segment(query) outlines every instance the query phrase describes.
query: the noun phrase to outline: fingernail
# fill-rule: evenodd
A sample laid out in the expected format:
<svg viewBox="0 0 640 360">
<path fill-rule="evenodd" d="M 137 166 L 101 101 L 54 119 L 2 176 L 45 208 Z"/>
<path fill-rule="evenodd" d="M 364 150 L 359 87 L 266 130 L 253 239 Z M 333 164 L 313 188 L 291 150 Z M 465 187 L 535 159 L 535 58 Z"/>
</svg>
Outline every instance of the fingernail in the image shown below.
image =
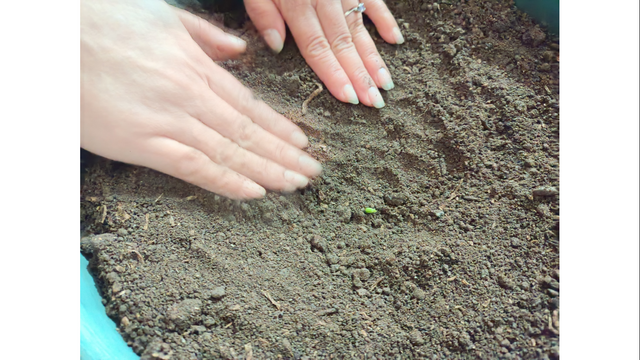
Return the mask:
<svg viewBox="0 0 640 360">
<path fill-rule="evenodd" d="M 378 72 L 378 79 L 381 85 L 384 90 L 389 90 L 393 89 L 395 85 L 394 84 L 391 78 L 389 73 L 385 68 L 381 68 Z"/>
<path fill-rule="evenodd" d="M 296 146 L 300 148 L 305 148 L 308 144 L 308 139 L 306 135 L 299 131 L 295 131 L 291 136 L 290 139 L 291 143 Z"/>
<path fill-rule="evenodd" d="M 354 104 L 358 104 L 359 102 L 358 98 L 354 89 L 352 85 L 349 84 L 344 86 L 344 94 L 347 99 L 348 102 Z"/>
<path fill-rule="evenodd" d="M 313 174 L 310 176 L 315 176 L 319 175 L 322 171 L 322 166 L 319 162 L 312 158 L 304 155 L 303 155 L 299 157 L 299 162 L 300 166 L 304 169 L 308 169 L 309 173 Z"/>
<path fill-rule="evenodd" d="M 374 107 L 379 109 L 380 108 L 384 107 L 385 105 L 384 101 L 377 87 L 370 87 L 368 91 L 370 101 Z"/>
<path fill-rule="evenodd" d="M 263 36 L 268 45 L 271 49 L 272 51 L 276 53 L 280 53 L 283 47 L 283 40 L 278 31 L 274 29 L 268 29 L 263 32 Z"/>
<path fill-rule="evenodd" d="M 232 35 L 228 35 L 230 41 L 237 45 L 242 47 L 246 47 L 246 42 L 240 38 L 237 37 Z"/>
<path fill-rule="evenodd" d="M 301 188 L 306 186 L 308 183 L 308 178 L 302 175 L 292 171 L 288 170 L 286 170 L 284 174 L 284 177 L 287 182 L 297 188 Z"/>
<path fill-rule="evenodd" d="M 265 197 L 266 193 L 265 189 L 255 183 L 247 181 L 246 180 L 243 187 L 245 196 L 248 198 L 260 198 Z"/>
<path fill-rule="evenodd" d="M 400 31 L 399 28 L 395 27 L 392 31 L 393 36 L 395 40 L 396 44 L 400 44 L 404 43 L 404 39 L 403 36 Z"/>
</svg>

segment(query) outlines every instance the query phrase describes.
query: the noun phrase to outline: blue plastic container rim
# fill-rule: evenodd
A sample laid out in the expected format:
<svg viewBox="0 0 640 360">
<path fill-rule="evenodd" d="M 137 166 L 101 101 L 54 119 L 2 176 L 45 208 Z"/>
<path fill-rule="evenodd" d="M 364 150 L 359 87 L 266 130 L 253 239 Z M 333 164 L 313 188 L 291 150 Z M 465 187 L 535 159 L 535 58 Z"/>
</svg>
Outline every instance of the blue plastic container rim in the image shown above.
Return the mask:
<svg viewBox="0 0 640 360">
<path fill-rule="evenodd" d="M 97 288 L 93 278 L 87 269 L 89 263 L 81 253 L 80 258 L 80 271 L 81 275 L 80 284 L 81 289 L 80 293 L 81 299 L 80 313 L 81 360 L 137 360 L 139 358 L 127 344 L 119 333 L 117 332 L 115 323 L 107 315 Z"/>
</svg>

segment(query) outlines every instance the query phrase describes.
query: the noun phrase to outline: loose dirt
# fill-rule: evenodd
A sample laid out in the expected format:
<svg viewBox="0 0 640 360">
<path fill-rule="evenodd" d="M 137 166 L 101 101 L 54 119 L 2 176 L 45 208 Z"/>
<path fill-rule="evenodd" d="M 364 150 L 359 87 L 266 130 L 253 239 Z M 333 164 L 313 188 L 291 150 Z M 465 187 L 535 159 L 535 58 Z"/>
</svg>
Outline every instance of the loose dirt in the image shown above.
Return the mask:
<svg viewBox="0 0 640 360">
<path fill-rule="evenodd" d="M 123 337 L 143 359 L 309 359 L 325 358 L 532 359 L 558 358 L 559 345 L 558 66 L 559 46 L 508 1 L 456 1 L 425 4 L 419 1 L 387 2 L 402 27 L 406 42 L 400 46 L 383 43 L 370 23 L 371 33 L 392 74 L 396 88 L 383 94 L 387 106 L 380 110 L 340 103 L 324 90 L 302 107 L 320 83 L 290 39 L 281 54 L 272 56 L 248 21 L 233 31 L 249 42 L 249 51 L 243 58 L 222 64 L 267 103 L 299 125 L 311 137 L 308 152 L 324 163 L 324 173 L 305 189 L 292 194 L 269 193 L 264 200 L 241 202 L 228 200 L 152 170 L 112 162 L 85 154 L 85 172 L 81 198 L 83 240 L 81 245 L 102 292 L 107 312 L 116 322 Z M 365 207 L 378 210 L 367 214 Z"/>
</svg>

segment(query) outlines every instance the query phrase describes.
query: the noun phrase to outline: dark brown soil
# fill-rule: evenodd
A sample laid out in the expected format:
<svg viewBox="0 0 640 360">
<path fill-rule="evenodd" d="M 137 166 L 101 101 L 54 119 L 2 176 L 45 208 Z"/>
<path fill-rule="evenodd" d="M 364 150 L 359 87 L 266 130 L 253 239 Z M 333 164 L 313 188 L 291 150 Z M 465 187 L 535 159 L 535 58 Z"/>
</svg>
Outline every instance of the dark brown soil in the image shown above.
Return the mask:
<svg viewBox="0 0 640 360">
<path fill-rule="evenodd" d="M 340 103 L 325 90 L 310 102 L 306 116 L 301 111 L 302 102 L 315 90 L 318 80 L 290 40 L 278 57 L 271 54 L 248 24 L 236 32 L 250 43 L 248 55 L 223 65 L 277 110 L 301 126 L 311 138 L 308 151 L 323 162 L 325 172 L 306 189 L 290 195 L 271 193 L 264 199 L 245 203 L 228 200 L 154 171 L 99 159 L 88 168 L 81 198 L 84 234 L 82 245 L 101 286 L 108 314 L 117 322 L 124 338 L 143 359 L 215 359 L 420 358 L 541 359 L 558 357 L 559 254 L 558 151 L 558 46 L 507 1 L 475 1 L 440 3 L 438 8 L 414 0 L 388 3 L 401 25 L 407 42 L 400 46 L 386 44 L 371 29 L 379 49 L 390 69 L 397 88 L 383 95 L 388 106 L 380 110 Z M 365 214 L 364 207 L 377 208 L 377 213 Z"/>
</svg>

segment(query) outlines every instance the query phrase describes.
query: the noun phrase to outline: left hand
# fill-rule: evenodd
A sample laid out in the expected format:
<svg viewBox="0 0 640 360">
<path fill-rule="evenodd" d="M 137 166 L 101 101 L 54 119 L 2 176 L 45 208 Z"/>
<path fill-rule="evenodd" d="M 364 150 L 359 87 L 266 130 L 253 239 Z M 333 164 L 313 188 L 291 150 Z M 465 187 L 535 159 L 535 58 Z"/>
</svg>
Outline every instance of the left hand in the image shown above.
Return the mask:
<svg viewBox="0 0 640 360">
<path fill-rule="evenodd" d="M 386 105 L 378 89 L 392 90 L 394 86 L 389 70 L 380 56 L 372 39 L 364 26 L 361 13 L 354 11 L 345 17 L 345 12 L 357 6 L 362 1 L 366 8 L 365 12 L 374 23 L 382 38 L 389 43 L 402 44 L 404 39 L 394 18 L 382 0 L 244 0 L 245 7 L 254 24 L 274 52 L 281 52 L 285 36 L 285 20 L 290 29 L 303 57 L 335 97 L 341 101 L 356 104 L 360 101 L 365 105 L 380 108 Z"/>
</svg>

